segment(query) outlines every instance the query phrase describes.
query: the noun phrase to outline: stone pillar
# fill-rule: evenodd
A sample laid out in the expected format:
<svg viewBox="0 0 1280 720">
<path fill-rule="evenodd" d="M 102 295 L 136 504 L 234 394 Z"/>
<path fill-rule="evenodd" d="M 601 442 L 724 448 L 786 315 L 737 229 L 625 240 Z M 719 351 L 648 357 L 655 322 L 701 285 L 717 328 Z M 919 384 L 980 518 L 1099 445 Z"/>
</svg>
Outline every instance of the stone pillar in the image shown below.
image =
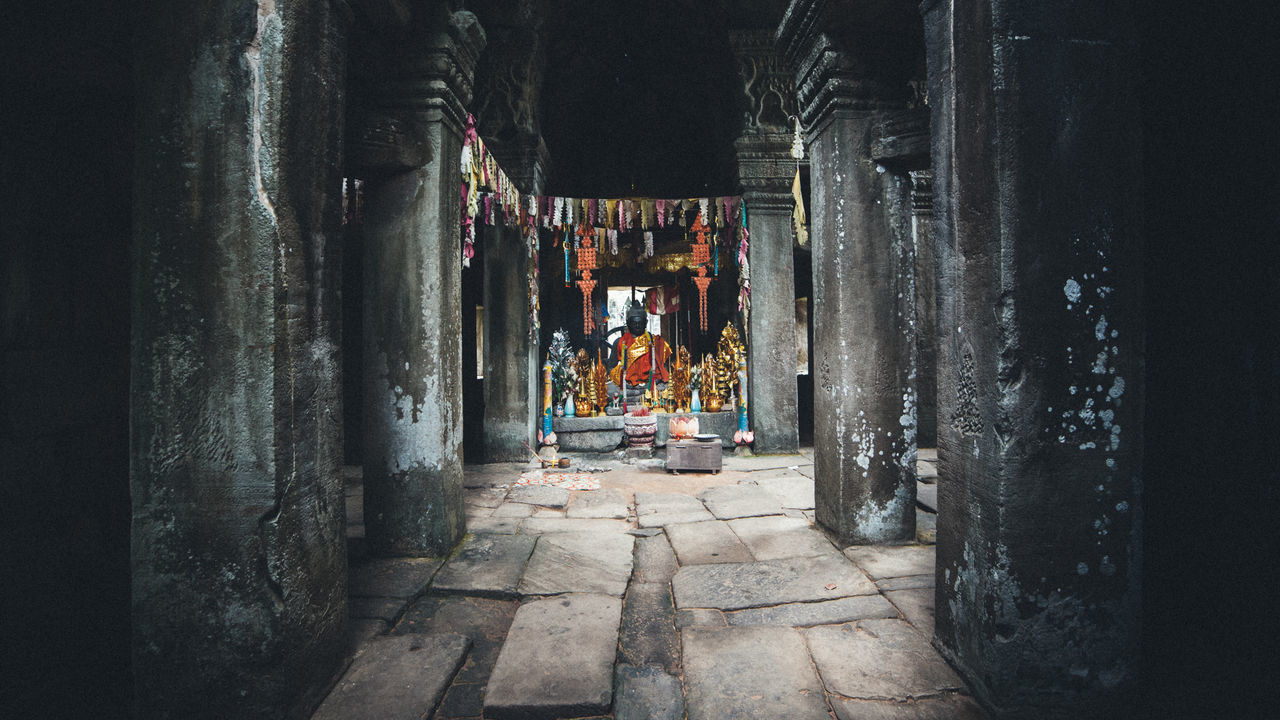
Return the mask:
<svg viewBox="0 0 1280 720">
<path fill-rule="evenodd" d="M 817 521 L 845 544 L 911 540 L 915 533 L 915 418 L 912 266 L 913 262 L 905 173 L 888 172 L 872 158 L 872 145 L 880 136 L 884 115 L 905 106 L 907 87 L 893 49 L 877 33 L 875 19 L 866 19 L 865 33 L 851 37 L 835 37 L 820 30 L 834 25 L 834 13 L 853 13 L 840 4 L 794 0 L 779 29 L 779 44 L 796 73 L 801 116 L 808 132 L 811 158 L 815 393 L 815 493 Z M 849 22 L 844 27 L 865 27 L 863 22 Z"/>
<path fill-rule="evenodd" d="M 527 460 L 535 443 L 541 398 L 539 390 L 538 338 L 533 331 L 528 303 L 530 253 L 522 232 L 516 228 L 496 227 L 485 230 L 483 301 L 485 309 L 483 380 L 484 412 L 481 462 L 507 462 Z M 542 15 L 532 6 L 521 6 L 508 21 L 515 24 L 501 28 L 502 44 L 490 44 L 476 69 L 476 127 L 507 174 L 522 192 L 541 194 L 549 164 L 548 153 L 540 133 L 539 100 L 545 65 L 545 45 L 541 32 Z"/>
<path fill-rule="evenodd" d="M 931 99 L 935 99 L 935 190 L 940 198 L 937 228 L 952 228 L 935 242 L 947 278 L 940 284 L 940 475 L 935 642 L 969 682 L 976 695 L 999 717 L 1113 717 L 1135 681 L 1140 609 L 1144 346 L 1141 160 L 1136 107 L 1135 45 L 1128 6 L 1094 0 L 1065 13 L 1048 4 L 1026 1 L 959 0 L 925 4 Z"/>
<path fill-rule="evenodd" d="M 910 171 L 911 185 L 912 232 L 915 257 L 916 378 L 918 434 L 917 445 L 921 447 L 937 447 L 937 360 L 935 264 L 932 234 L 933 221 L 931 173 L 927 170 Z"/>
<path fill-rule="evenodd" d="M 409 137 L 420 138 L 432 154 L 428 163 L 368 180 L 364 240 L 364 494 L 366 534 L 371 551 L 382 554 L 431 555 L 446 552 L 464 533 L 461 445 L 461 322 L 460 155 L 473 69 L 485 36 L 474 16 L 467 11 L 452 12 L 434 3 L 422 18 L 415 18 L 404 37 L 390 39 L 403 51 L 389 77 L 374 88 L 375 103 L 407 125 Z"/>
<path fill-rule="evenodd" d="M 133 219 L 131 434 L 133 678 L 136 716 L 148 718 L 304 716 L 343 656 L 347 617 L 346 546 L 341 465 L 340 309 L 338 299 L 345 25 L 330 3 L 308 4 L 285 13 L 240 0 L 219 0 L 192 6 L 149 2 L 135 43 L 136 133 Z"/>
<path fill-rule="evenodd" d="M 761 453 L 795 453 L 799 448 L 796 370 L 795 304 L 791 185 L 798 165 L 790 154 L 792 139 L 790 117 L 796 112 L 794 80 L 774 50 L 772 33 L 765 31 L 731 31 L 730 40 L 743 82 L 746 105 L 743 134 L 735 143 L 739 178 L 747 210 L 750 233 L 749 259 L 752 281 L 747 344 L 750 425 L 755 434 L 754 450 Z"/>
<path fill-rule="evenodd" d="M 515 462 L 529 459 L 529 447 L 536 447 L 536 423 L 541 397 L 539 393 L 538 340 L 532 333 L 528 301 L 530 256 L 521 229 L 498 226 L 484 228 L 484 299 L 485 315 L 483 346 L 485 412 L 483 429 L 484 445 L 482 462 Z"/>
</svg>

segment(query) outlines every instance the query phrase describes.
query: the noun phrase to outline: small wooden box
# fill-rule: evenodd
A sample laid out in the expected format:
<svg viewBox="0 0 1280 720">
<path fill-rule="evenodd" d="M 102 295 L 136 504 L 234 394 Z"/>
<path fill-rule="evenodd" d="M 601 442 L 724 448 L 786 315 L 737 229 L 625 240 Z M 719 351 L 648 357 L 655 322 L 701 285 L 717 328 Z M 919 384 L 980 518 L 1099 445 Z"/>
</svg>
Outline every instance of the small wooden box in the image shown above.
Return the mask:
<svg viewBox="0 0 1280 720">
<path fill-rule="evenodd" d="M 719 438 L 713 441 L 683 440 L 668 442 L 666 446 L 667 457 L 666 462 L 666 469 L 670 472 L 686 471 L 718 473 L 722 470 L 722 449 Z"/>
</svg>

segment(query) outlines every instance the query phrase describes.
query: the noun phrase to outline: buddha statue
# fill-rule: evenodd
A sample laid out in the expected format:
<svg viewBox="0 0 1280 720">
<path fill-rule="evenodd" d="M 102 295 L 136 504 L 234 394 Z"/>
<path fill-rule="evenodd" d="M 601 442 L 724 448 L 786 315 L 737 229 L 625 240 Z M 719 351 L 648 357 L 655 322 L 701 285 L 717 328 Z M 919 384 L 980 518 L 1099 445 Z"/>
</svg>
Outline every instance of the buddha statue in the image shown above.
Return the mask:
<svg viewBox="0 0 1280 720">
<path fill-rule="evenodd" d="M 626 330 L 617 342 L 616 349 L 619 361 L 610 374 L 610 378 L 619 388 L 623 387 L 623 379 L 630 386 L 640 386 L 651 387 L 658 383 L 666 383 L 668 379 L 667 363 L 671 354 L 671 346 L 660 336 L 656 336 L 647 331 L 648 315 L 640 304 L 633 302 L 626 315 Z"/>
</svg>

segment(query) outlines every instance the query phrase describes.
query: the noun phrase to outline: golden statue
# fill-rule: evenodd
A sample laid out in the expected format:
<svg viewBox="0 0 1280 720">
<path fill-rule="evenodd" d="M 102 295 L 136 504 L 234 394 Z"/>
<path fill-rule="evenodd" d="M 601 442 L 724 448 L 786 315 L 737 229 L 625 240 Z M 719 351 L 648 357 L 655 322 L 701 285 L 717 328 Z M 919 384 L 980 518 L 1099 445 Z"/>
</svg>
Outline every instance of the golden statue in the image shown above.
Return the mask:
<svg viewBox="0 0 1280 720">
<path fill-rule="evenodd" d="M 590 417 L 596 414 L 597 407 L 596 402 L 595 378 L 594 369 L 585 349 L 579 349 L 576 356 L 577 387 L 576 414 L 581 417 Z"/>
<path fill-rule="evenodd" d="M 677 351 L 670 385 L 671 395 L 678 412 L 687 412 L 691 402 L 691 390 L 690 386 L 692 363 L 689 351 L 684 347 L 680 347 Z"/>
<path fill-rule="evenodd" d="M 715 370 L 716 382 L 722 401 L 727 403 L 733 395 L 737 381 L 739 366 L 745 358 L 745 349 L 739 340 L 736 328 L 732 323 L 726 323 L 718 344 L 718 352 L 715 359 Z"/>
</svg>

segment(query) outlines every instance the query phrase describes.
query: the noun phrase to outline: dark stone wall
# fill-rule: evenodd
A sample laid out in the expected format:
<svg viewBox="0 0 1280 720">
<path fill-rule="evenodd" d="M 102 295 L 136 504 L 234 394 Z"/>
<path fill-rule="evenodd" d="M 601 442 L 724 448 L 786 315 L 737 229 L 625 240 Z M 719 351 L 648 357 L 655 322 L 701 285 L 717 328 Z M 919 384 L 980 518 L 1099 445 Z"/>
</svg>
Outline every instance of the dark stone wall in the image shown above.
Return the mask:
<svg viewBox="0 0 1280 720">
<path fill-rule="evenodd" d="M 953 2 L 953 103 L 938 125 L 953 141 L 951 156 L 934 175 L 949 174 L 947 210 L 952 232 L 937 243 L 950 280 L 940 308 L 940 456 L 936 641 L 986 705 L 1002 717 L 1085 717 L 1114 713 L 1136 686 L 1142 562 L 1144 347 L 1140 149 L 1135 96 L 1135 46 L 1126 6 L 1109 3 L 1077 3 L 1069 9 L 1026 2 Z"/>
<path fill-rule="evenodd" d="M 1275 530 L 1275 509 L 1280 503 L 1280 352 L 1276 309 L 1280 307 L 1280 246 L 1276 241 L 1280 218 L 1280 136 L 1275 130 L 1280 111 L 1280 85 L 1258 81 L 1264 58 L 1280 57 L 1280 8 L 1271 3 L 1251 2 L 1222 5 L 1147 3 L 1140 5 L 1144 175 L 1143 199 L 1148 237 L 1145 268 L 1148 377 L 1144 487 L 1143 691 L 1135 717 L 1172 718 L 1265 718 L 1274 714 L 1274 659 L 1280 651 L 1280 617 L 1276 612 L 1274 558 L 1280 555 L 1280 537 Z"/>
<path fill-rule="evenodd" d="M 0 489 L 6 520 L 1 524 L 3 593 L 0 713 L 8 717 L 127 717 L 131 700 L 129 579 L 128 393 L 129 389 L 129 231 L 131 219 L 132 129 L 133 107 L 127 17 L 116 8 L 55 1 L 24 12 L 6 12 L 3 32 L 6 62 L 0 129 L 4 170 L 0 175 Z"/>
<path fill-rule="evenodd" d="M 340 193 L 345 43 L 340 19 L 329 4 L 279 6 L 229 0 L 191 6 L 149 2 L 139 12 L 135 49 L 138 100 L 134 219 L 131 427 L 133 649 L 138 717 L 304 717 L 341 655 L 346 624 L 346 564 L 341 459 L 340 305 Z"/>
</svg>

